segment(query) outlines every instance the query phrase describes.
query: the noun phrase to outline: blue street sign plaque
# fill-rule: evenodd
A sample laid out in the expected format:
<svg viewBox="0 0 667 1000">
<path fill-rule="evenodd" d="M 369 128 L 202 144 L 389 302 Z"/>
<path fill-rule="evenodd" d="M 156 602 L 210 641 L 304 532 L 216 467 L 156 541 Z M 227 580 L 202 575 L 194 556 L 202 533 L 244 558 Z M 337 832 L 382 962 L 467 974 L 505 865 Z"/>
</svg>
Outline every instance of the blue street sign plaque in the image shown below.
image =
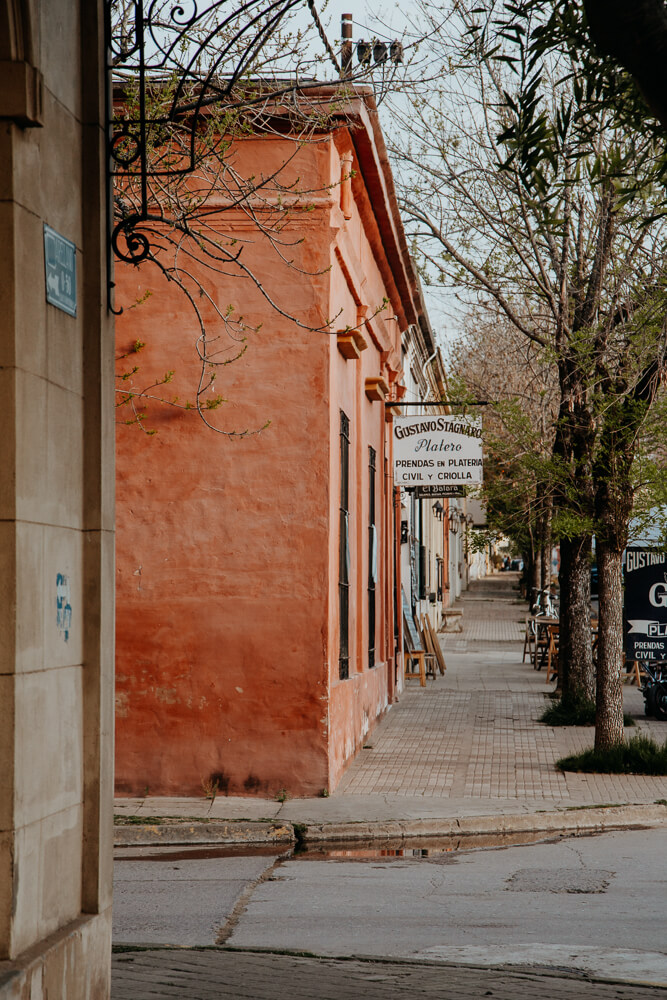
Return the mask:
<svg viewBox="0 0 667 1000">
<path fill-rule="evenodd" d="M 77 313 L 76 257 L 76 249 L 74 244 L 44 224 L 45 281 L 47 302 L 75 317 Z"/>
</svg>

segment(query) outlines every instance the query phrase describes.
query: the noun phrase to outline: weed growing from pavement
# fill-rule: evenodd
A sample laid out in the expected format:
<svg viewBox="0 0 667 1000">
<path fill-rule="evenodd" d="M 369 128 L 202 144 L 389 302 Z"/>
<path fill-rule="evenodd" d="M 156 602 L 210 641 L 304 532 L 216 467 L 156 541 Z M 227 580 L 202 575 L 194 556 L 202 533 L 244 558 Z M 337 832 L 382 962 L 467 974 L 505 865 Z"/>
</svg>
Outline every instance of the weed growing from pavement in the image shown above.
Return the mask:
<svg viewBox="0 0 667 1000">
<path fill-rule="evenodd" d="M 307 832 L 307 825 L 305 824 L 294 822 L 292 826 L 295 838 L 295 853 L 302 853 L 308 849 L 305 841 L 305 837 Z"/>
<path fill-rule="evenodd" d="M 604 809 L 608 809 L 623 808 L 624 803 L 596 803 L 592 805 L 590 804 L 585 805 L 566 807 L 564 811 L 587 811 L 593 809 L 597 810 Z"/>
<path fill-rule="evenodd" d="M 594 701 L 580 701 L 566 706 L 559 700 L 545 710 L 538 721 L 555 727 L 568 726 L 594 726 L 595 720 L 596 707 Z M 635 725 L 635 719 L 624 712 L 624 727 L 631 727 Z"/>
<path fill-rule="evenodd" d="M 618 774 L 667 775 L 667 739 L 662 746 L 646 736 L 636 735 L 626 743 L 619 744 L 607 750 L 590 749 L 579 754 L 560 759 L 555 765 L 562 771 L 571 771 Z"/>
<path fill-rule="evenodd" d="M 219 790 L 220 786 L 219 780 L 212 777 L 207 779 L 202 779 L 202 790 L 206 799 L 214 802 Z"/>
</svg>

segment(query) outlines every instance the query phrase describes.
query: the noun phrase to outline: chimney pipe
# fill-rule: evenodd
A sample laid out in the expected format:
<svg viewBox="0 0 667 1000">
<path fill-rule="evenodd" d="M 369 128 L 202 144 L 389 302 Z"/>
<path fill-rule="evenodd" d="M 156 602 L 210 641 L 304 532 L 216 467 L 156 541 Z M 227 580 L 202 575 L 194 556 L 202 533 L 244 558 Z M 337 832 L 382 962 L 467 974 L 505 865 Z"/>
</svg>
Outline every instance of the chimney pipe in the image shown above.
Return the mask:
<svg viewBox="0 0 667 1000">
<path fill-rule="evenodd" d="M 352 41 L 353 35 L 353 15 L 350 13 L 343 13 L 341 23 L 341 37 L 342 41 L 341 52 L 341 77 L 350 77 L 352 68 L 353 45 Z"/>
</svg>

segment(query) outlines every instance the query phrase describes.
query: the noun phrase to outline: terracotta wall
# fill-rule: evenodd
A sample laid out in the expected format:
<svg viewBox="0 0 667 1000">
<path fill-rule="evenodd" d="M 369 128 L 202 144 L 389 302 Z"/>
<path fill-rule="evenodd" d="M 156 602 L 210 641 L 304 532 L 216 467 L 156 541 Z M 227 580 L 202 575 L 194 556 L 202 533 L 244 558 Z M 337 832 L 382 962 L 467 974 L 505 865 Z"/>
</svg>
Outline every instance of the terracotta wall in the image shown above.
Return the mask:
<svg viewBox="0 0 667 1000">
<path fill-rule="evenodd" d="M 364 378 L 379 375 L 389 354 L 397 358 L 398 324 L 379 315 L 370 321 L 369 345 L 358 361 L 345 361 L 337 349 L 335 332 L 313 331 L 339 312 L 334 328 L 357 324 L 360 295 L 372 314 L 387 293 L 365 231 L 374 218 L 360 188 L 351 218 L 346 221 L 339 206 L 340 159 L 334 140 L 327 137 L 302 149 L 292 170 L 311 191 L 309 211 L 295 210 L 289 224 L 289 256 L 305 273 L 285 264 L 246 218 L 225 216 L 224 224 L 244 245 L 244 258 L 280 309 L 298 318 L 302 327 L 276 312 L 248 278 L 199 276 L 221 310 L 230 305 L 251 326 L 245 355 L 223 369 L 215 388 L 229 401 L 209 416 L 219 429 L 263 431 L 236 438 L 208 430 L 194 412 L 145 401 L 144 433 L 136 424 L 118 423 L 117 733 L 116 776 L 118 792 L 132 794 L 260 794 L 313 794 L 331 787 L 387 704 L 393 624 L 386 619 L 391 570 L 382 568 L 377 588 L 377 666 L 367 669 L 368 445 L 377 449 L 377 523 L 381 526 L 386 427 L 383 404 L 366 399 Z M 117 324 L 118 354 L 126 353 L 137 339 L 147 346 L 119 364 L 119 371 L 140 370 L 121 386 L 136 389 L 174 369 L 168 395 L 192 399 L 198 372 L 194 359 L 197 331 L 179 290 L 148 266 L 118 269 L 118 298 L 127 308 Z M 341 408 L 349 415 L 354 442 L 351 475 L 354 595 L 351 604 L 351 679 L 338 681 L 338 579 L 339 425 Z M 294 151 L 289 139 L 244 142 L 242 154 L 266 172 Z M 209 322 L 215 324 L 214 312 L 201 300 Z M 380 551 L 380 565 L 392 555 Z"/>
<path fill-rule="evenodd" d="M 382 372 L 383 354 L 396 347 L 397 323 L 386 318 L 389 310 L 380 308 L 386 290 L 370 248 L 365 226 L 372 226 L 369 203 L 360 197 L 338 243 L 332 261 L 332 303 L 335 309 L 346 302 L 356 309 L 355 298 L 361 299 L 361 309 L 369 318 L 363 329 L 368 346 L 357 361 L 346 361 L 332 343 L 331 373 L 332 399 L 337 403 L 331 407 L 331 438 L 336 434 L 340 408 L 349 416 L 353 462 L 350 472 L 350 493 L 354 503 L 350 516 L 351 552 L 350 677 L 339 681 L 337 658 L 332 658 L 330 674 L 331 692 L 330 768 L 331 784 L 335 786 L 346 764 L 363 744 L 365 738 L 388 705 L 393 667 L 393 624 L 386 598 L 393 586 L 392 545 L 387 547 L 386 531 L 391 525 L 390 493 L 384 475 L 385 455 L 390 460 L 391 437 L 383 402 L 368 400 L 365 391 L 366 379 L 378 376 Z M 376 451 L 376 525 L 378 536 L 378 578 L 376 587 L 375 666 L 368 669 L 368 564 L 369 446 Z M 338 451 L 333 447 L 331 469 L 332 491 L 331 523 L 332 527 L 332 565 L 337 565 L 339 473 Z M 337 590 L 334 586 L 330 611 L 331 626 L 337 630 Z"/>
</svg>

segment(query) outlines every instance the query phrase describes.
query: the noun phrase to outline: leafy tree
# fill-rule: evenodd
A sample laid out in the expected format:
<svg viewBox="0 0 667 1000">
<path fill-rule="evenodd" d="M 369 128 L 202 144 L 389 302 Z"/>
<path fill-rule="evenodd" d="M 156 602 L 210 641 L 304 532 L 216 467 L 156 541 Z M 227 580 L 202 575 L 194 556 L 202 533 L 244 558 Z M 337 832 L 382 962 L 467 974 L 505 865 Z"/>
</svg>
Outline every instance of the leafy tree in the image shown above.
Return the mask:
<svg viewBox="0 0 667 1000">
<path fill-rule="evenodd" d="M 434 57 L 449 70 L 438 91 L 414 88 L 410 113 L 403 113 L 402 136 L 393 151 L 399 165 L 401 199 L 427 279 L 455 289 L 462 300 L 501 316 L 554 363 L 558 371 L 559 398 L 550 473 L 554 500 L 554 526 L 561 539 L 561 676 L 565 701 L 591 698 L 595 685 L 591 650 L 589 571 L 592 534 L 596 534 L 600 569 L 600 606 L 596 741 L 600 747 L 623 740 L 621 673 L 622 656 L 621 562 L 632 506 L 632 467 L 642 429 L 656 397 L 665 369 L 665 257 L 667 229 L 659 214 L 664 151 L 650 131 L 631 130 L 602 108 L 585 72 L 567 46 L 542 49 L 539 59 L 531 43 L 543 22 L 522 24 L 513 5 L 506 17 L 493 19 L 495 5 L 480 5 L 471 16 L 458 6 L 444 33 L 440 9 L 424 1 L 421 12 L 429 24 Z"/>
<path fill-rule="evenodd" d="M 667 8 L 662 0 L 634 0 L 633 4 L 621 0 L 521 0 L 513 5 L 503 5 L 506 15 L 517 18 L 521 25 L 531 15 L 543 22 L 533 39 L 537 52 L 549 47 L 566 45 L 577 61 L 581 63 L 591 84 L 590 92 L 597 91 L 596 99 L 624 114 L 643 119 L 650 128 L 655 128 L 655 117 L 663 127 L 667 125 Z M 624 69 L 632 78 L 636 87 L 628 86 L 628 80 L 618 81 Z"/>
<path fill-rule="evenodd" d="M 549 459 L 552 452 L 558 389 L 555 366 L 544 358 L 543 352 L 499 315 L 489 322 L 487 310 L 476 310 L 467 318 L 464 331 L 450 350 L 450 368 L 462 385 L 456 391 L 456 398 L 490 399 L 484 419 L 485 471 L 482 490 L 490 528 L 507 536 L 524 559 L 526 576 L 531 590 L 547 589 L 551 579 L 552 517 L 553 497 L 549 474 Z"/>
<path fill-rule="evenodd" d="M 632 75 L 649 107 L 663 125 L 667 127 L 667 11 L 663 0 L 636 0 L 631 4 L 618 0 L 584 0 L 584 8 L 591 36 L 599 51 L 614 59 Z"/>
</svg>

